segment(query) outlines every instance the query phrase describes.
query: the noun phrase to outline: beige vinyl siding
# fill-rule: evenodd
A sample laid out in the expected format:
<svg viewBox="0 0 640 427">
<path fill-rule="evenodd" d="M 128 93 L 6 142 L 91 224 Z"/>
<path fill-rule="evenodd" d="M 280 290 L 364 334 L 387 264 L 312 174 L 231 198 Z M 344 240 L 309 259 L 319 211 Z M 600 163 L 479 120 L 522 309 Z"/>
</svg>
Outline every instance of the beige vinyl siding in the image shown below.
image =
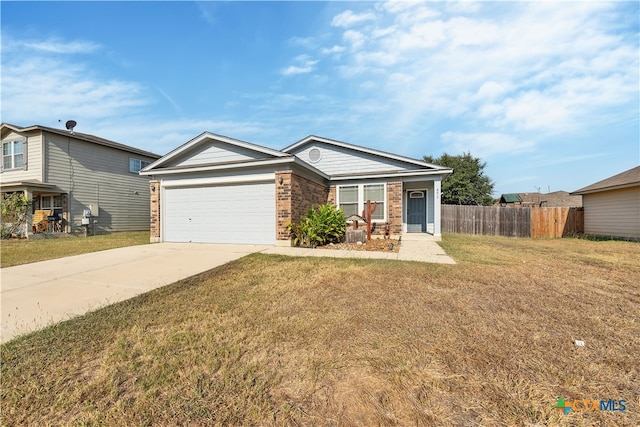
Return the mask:
<svg viewBox="0 0 640 427">
<path fill-rule="evenodd" d="M 373 155 L 366 153 L 359 153 L 339 147 L 321 143 L 312 143 L 304 146 L 303 150 L 293 153 L 299 158 L 325 173 L 329 175 L 340 174 L 348 174 L 378 172 L 383 172 L 395 170 L 410 170 L 415 169 L 406 163 Z M 314 148 L 320 150 L 321 157 L 319 161 L 315 162 L 310 160 L 309 153 Z"/>
<path fill-rule="evenodd" d="M 155 159 L 75 139 L 71 135 L 67 137 L 51 134 L 45 134 L 45 144 L 48 161 L 45 173 L 45 179 L 69 194 L 70 222 L 76 232 L 81 222 L 83 209 L 98 208 L 96 232 L 148 230 L 150 210 L 149 201 L 149 178 L 141 176 L 136 173 L 129 172 L 129 158 L 136 158 L 150 163 Z"/>
<path fill-rule="evenodd" d="M 630 188 L 606 191 L 583 195 L 584 219 L 584 230 L 586 234 L 605 236 L 611 236 L 636 239 L 640 238 L 640 186 Z"/>
<path fill-rule="evenodd" d="M 214 141 L 205 144 L 195 152 L 190 152 L 172 162 L 169 166 L 183 166 L 230 162 L 243 161 L 268 157 L 264 153 L 260 153 L 255 151 L 218 141 Z"/>
<path fill-rule="evenodd" d="M 42 139 L 41 135 L 35 135 L 27 137 L 14 132 L 12 132 L 2 139 L 2 142 L 21 140 L 26 141 L 25 147 L 24 145 L 26 166 L 24 169 L 17 169 L 3 170 L 1 176 L 2 182 L 11 182 L 32 180 L 43 181 L 42 152 Z"/>
</svg>

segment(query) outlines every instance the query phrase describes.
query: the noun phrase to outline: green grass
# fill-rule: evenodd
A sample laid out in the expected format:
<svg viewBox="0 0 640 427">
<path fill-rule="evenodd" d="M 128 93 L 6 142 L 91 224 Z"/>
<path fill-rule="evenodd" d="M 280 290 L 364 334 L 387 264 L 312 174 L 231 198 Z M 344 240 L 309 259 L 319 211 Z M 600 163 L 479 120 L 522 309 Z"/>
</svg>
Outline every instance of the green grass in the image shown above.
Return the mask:
<svg viewBox="0 0 640 427">
<path fill-rule="evenodd" d="M 149 243 L 149 231 L 142 232 L 123 232 L 87 237 L 79 237 L 73 236 L 61 238 L 0 240 L 0 267 L 6 267 L 23 264 L 104 250 Z"/>
<path fill-rule="evenodd" d="M 640 243 L 598 242 L 575 239 L 538 240 L 446 235 L 442 244 L 459 264 L 449 265 L 373 260 L 280 257 L 255 254 L 191 278 L 9 342 L 1 346 L 1 425 L 368 425 L 610 425 L 631 426 L 640 424 L 638 355 L 640 351 L 638 308 L 640 304 Z M 558 399 L 627 399 L 627 412 L 575 412 L 565 416 L 553 408 Z M 575 347 L 574 339 L 585 340 L 586 347 Z"/>
</svg>

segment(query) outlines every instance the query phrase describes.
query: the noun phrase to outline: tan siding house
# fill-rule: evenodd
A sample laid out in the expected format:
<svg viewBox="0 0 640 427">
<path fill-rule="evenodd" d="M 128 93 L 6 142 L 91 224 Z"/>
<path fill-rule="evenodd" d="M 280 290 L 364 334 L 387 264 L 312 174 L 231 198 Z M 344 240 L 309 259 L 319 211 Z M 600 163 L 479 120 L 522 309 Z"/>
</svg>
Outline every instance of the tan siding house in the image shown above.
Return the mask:
<svg viewBox="0 0 640 427">
<path fill-rule="evenodd" d="M 2 123 L 3 164 L 0 176 L 0 187 L 3 194 L 17 191 L 24 192 L 33 202 L 32 223 L 25 232 L 81 232 L 85 209 L 91 211 L 89 231 L 97 233 L 120 231 L 149 230 L 149 179 L 138 174 L 139 169 L 158 159 L 159 155 L 86 134 L 40 126 L 21 127 Z M 52 213 L 52 221 L 44 220 L 45 225 L 33 223 L 42 219 L 38 212 Z M 22 159 L 12 151 L 23 151 Z"/>
<path fill-rule="evenodd" d="M 636 240 L 640 240 L 640 166 L 629 170 L 573 192 L 572 194 L 582 195 L 584 210 L 584 234 L 609 237 L 615 237 Z"/>
</svg>

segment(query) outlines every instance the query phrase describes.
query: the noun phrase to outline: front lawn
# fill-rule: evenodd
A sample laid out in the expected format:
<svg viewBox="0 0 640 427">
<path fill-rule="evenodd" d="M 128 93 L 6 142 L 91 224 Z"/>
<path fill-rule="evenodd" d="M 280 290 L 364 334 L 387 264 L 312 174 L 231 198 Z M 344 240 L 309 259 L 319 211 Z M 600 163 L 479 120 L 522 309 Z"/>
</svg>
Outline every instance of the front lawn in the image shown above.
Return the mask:
<svg viewBox="0 0 640 427">
<path fill-rule="evenodd" d="M 598 242 L 575 239 L 538 240 L 446 235 L 442 244 L 458 265 L 324 258 L 296 258 L 255 254 L 194 277 L 1 345 L 1 425 L 364 425 L 579 425 L 640 425 L 640 372 L 637 365 L 640 352 L 640 243 Z M 625 411 L 573 411 L 566 415 L 555 407 L 560 397 L 566 401 L 612 399 L 627 406 Z M 576 346 L 574 340 L 584 340 L 585 346 Z"/>
<path fill-rule="evenodd" d="M 34 239 L 9 239 L 0 241 L 0 267 L 6 267 L 23 264 L 104 250 L 149 243 L 149 231 L 141 232 L 123 232 L 86 237 L 73 236 L 58 238 Z"/>
</svg>

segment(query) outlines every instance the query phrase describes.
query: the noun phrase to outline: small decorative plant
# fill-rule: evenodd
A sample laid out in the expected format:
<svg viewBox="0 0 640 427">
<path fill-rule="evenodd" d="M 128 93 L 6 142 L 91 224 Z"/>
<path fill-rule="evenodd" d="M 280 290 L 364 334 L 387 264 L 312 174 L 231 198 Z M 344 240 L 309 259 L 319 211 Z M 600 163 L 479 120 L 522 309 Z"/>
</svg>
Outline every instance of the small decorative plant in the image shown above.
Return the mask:
<svg viewBox="0 0 640 427">
<path fill-rule="evenodd" d="M 330 243 L 336 243 L 342 241 L 346 231 L 347 223 L 344 213 L 333 205 L 327 204 L 318 206 L 316 209 L 310 208 L 305 217 L 301 219 L 299 223 L 290 223 L 287 228 L 291 236 L 293 245 L 298 246 L 313 247 Z"/>
</svg>

